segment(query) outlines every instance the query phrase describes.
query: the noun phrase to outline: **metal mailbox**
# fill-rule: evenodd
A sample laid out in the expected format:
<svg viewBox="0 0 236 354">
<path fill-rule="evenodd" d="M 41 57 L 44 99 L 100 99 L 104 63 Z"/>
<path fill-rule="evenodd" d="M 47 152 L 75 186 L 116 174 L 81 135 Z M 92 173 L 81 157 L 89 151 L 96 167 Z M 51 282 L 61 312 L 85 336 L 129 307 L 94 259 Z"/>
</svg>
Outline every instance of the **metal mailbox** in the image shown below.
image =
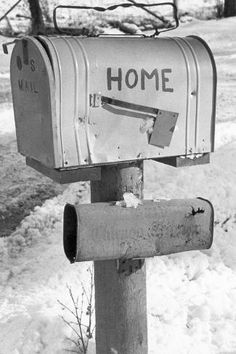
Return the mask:
<svg viewBox="0 0 236 354">
<path fill-rule="evenodd" d="M 201 38 L 194 36 L 181 38 L 103 37 L 92 38 L 69 36 L 39 36 L 37 37 L 25 37 L 16 41 L 11 60 L 11 80 L 18 147 L 19 152 L 28 158 L 37 161 L 39 165 L 54 169 L 71 169 L 75 167 L 93 166 L 132 160 L 158 158 L 208 153 L 214 150 L 214 135 L 216 88 L 216 72 L 213 56 L 208 46 Z"/>
<path fill-rule="evenodd" d="M 75 206 L 67 204 L 64 210 L 64 250 L 67 257 L 71 262 L 81 261 L 144 258 L 194 250 L 207 249 L 211 247 L 213 236 L 214 213 L 212 205 L 209 201 L 197 198 L 195 199 L 159 200 L 158 202 L 143 200 L 141 205 L 136 209 L 119 207 L 110 202 L 104 203 L 83 204 Z"/>
</svg>

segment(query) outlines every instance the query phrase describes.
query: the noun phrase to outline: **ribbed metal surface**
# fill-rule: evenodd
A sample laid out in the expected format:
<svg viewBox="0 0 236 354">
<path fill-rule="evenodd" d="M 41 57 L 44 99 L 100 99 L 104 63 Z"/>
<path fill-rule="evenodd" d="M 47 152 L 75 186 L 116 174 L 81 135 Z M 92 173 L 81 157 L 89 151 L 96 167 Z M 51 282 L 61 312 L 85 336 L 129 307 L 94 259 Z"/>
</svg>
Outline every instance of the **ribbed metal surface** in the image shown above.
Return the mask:
<svg viewBox="0 0 236 354">
<path fill-rule="evenodd" d="M 38 40 L 26 36 L 28 62 L 34 61 L 38 71 L 30 71 L 30 65 L 23 64 L 21 71 L 15 64 L 23 56 L 22 41 L 17 41 L 12 56 L 11 75 L 17 134 L 20 152 L 50 167 L 60 168 L 83 165 L 100 164 L 130 160 L 204 153 L 212 151 L 214 144 L 214 136 L 216 71 L 211 52 L 205 43 L 196 37 L 174 38 L 141 38 L 121 37 L 117 38 L 48 37 L 41 36 Z M 164 118 L 132 109 L 119 108 L 108 103 L 98 104 L 101 96 L 107 97 L 128 103 L 135 107 L 142 106 L 169 112 Z M 51 136 L 46 143 L 52 156 L 49 160 L 41 157 L 40 144 L 47 123 L 52 127 Z M 140 128 L 146 120 L 159 119 L 160 124 L 155 126 L 160 130 L 159 134 L 155 134 L 157 141 Z M 29 99 L 34 94 L 27 88 L 19 86 L 19 80 L 29 86 L 31 82 L 41 82 L 36 101 L 42 102 L 41 108 Z M 35 141 L 27 133 L 29 123 L 32 131 L 37 130 L 37 151 L 34 147 Z M 40 116 L 40 121 L 29 120 L 28 111 Z M 51 79 L 42 81 L 42 72 Z M 52 97 L 51 102 L 45 103 L 45 96 Z M 172 118 L 172 114 L 177 114 L 176 124 Z M 162 131 L 165 137 L 160 139 Z"/>
</svg>

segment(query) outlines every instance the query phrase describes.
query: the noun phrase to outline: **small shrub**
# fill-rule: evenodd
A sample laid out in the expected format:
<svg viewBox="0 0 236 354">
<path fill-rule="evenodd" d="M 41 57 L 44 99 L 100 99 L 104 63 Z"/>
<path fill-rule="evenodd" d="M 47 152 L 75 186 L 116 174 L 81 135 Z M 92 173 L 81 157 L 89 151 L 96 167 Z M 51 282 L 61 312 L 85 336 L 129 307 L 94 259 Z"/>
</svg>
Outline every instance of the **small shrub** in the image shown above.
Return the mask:
<svg viewBox="0 0 236 354">
<path fill-rule="evenodd" d="M 72 304 L 72 309 L 58 300 L 58 302 L 61 306 L 63 311 L 67 311 L 71 318 L 71 320 L 66 319 L 63 315 L 61 317 L 64 323 L 72 330 L 73 334 L 73 338 L 67 338 L 73 345 L 73 349 L 67 349 L 67 351 L 76 353 L 81 354 L 86 354 L 88 349 L 89 341 L 93 336 L 95 328 L 93 324 L 93 315 L 94 311 L 93 298 L 94 288 L 93 275 L 93 271 L 88 267 L 88 271 L 90 275 L 90 285 L 88 293 L 81 282 L 82 290 L 81 298 L 75 297 L 72 291 L 71 287 L 67 286 Z M 80 304 L 78 303 L 80 299 Z"/>
</svg>

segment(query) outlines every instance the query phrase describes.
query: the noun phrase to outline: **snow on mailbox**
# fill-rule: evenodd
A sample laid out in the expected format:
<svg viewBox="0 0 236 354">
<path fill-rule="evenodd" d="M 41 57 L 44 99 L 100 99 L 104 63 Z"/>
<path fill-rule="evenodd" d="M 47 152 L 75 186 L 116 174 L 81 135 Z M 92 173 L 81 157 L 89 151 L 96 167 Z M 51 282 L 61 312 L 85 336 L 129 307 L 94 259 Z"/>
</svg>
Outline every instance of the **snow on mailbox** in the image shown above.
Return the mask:
<svg viewBox="0 0 236 354">
<path fill-rule="evenodd" d="M 204 154 L 214 150 L 215 103 L 216 97 L 216 72 L 213 56 L 207 44 L 200 37 L 192 36 L 183 38 L 119 37 L 99 37 L 93 38 L 70 36 L 39 36 L 37 37 L 24 37 L 16 41 L 11 60 L 11 80 L 18 148 L 19 152 L 27 157 L 27 163 L 44 173 L 48 169 L 61 171 L 141 159 L 159 159 L 168 157 Z"/>
</svg>

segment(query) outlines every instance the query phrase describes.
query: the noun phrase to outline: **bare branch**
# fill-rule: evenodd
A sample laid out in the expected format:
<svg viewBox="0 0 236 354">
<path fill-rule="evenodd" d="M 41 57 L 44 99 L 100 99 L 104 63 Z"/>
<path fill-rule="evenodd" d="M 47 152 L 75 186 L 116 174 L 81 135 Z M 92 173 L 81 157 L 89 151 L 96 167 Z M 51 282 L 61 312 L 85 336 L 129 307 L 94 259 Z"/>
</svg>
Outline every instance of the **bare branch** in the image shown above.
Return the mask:
<svg viewBox="0 0 236 354">
<path fill-rule="evenodd" d="M 81 281 L 82 293 L 80 304 L 79 308 L 79 297 L 75 298 L 72 291 L 71 287 L 67 286 L 69 293 L 73 306 L 72 310 L 66 305 L 59 300 L 57 300 L 61 306 L 63 310 L 66 310 L 73 316 L 74 320 L 66 320 L 62 315 L 61 317 L 63 321 L 73 332 L 76 335 L 77 339 L 69 339 L 82 353 L 86 354 L 87 352 L 89 341 L 93 336 L 94 331 L 96 327 L 94 325 L 92 329 L 92 316 L 94 311 L 93 298 L 93 292 L 94 288 L 93 275 L 91 268 L 87 269 L 90 273 L 90 283 L 89 294 L 87 293 L 85 287 Z M 86 324 L 83 323 L 84 313 L 87 317 Z M 73 350 L 69 350 L 72 352 L 77 352 Z M 86 312 L 84 310 L 86 304 Z M 84 301 L 86 298 L 86 302 Z"/>
<path fill-rule="evenodd" d="M 64 308 L 62 309 L 66 309 L 68 311 L 77 319 L 76 315 L 70 308 L 65 305 L 59 300 L 56 301 Z"/>
<path fill-rule="evenodd" d="M 65 324 L 67 324 L 73 331 L 78 337 L 79 339 L 80 337 L 80 335 L 72 325 L 66 320 L 65 319 L 62 315 L 61 317 Z"/>
</svg>

